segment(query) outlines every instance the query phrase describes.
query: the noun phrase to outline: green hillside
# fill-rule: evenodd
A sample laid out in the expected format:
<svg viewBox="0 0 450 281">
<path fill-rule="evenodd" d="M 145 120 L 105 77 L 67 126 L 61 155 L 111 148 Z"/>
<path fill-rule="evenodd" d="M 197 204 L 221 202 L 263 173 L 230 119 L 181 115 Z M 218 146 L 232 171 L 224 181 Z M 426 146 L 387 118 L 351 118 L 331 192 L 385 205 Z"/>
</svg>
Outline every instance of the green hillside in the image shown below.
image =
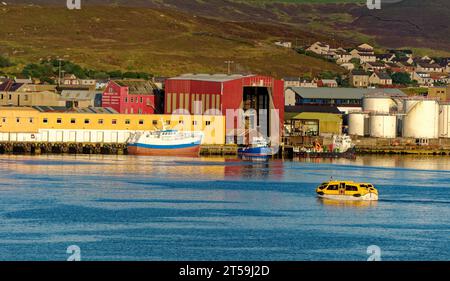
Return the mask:
<svg viewBox="0 0 450 281">
<path fill-rule="evenodd" d="M 249 72 L 273 75 L 278 77 L 296 75 L 311 72 L 315 73 L 327 70 L 336 72 L 343 71 L 338 66 L 322 60 L 300 55 L 291 50 L 274 46 L 273 41 L 279 38 L 317 39 L 311 34 L 291 27 L 282 27 L 269 24 L 220 21 L 163 9 L 120 7 L 91 7 L 77 11 L 70 11 L 64 8 L 29 6 L 10 6 L 0 9 L 0 53 L 14 62 L 16 66 L 0 70 L 7 72 L 19 72 L 24 64 L 49 58 L 60 57 L 93 69 L 103 70 L 143 71 L 157 75 L 174 75 L 186 72 L 209 73 L 226 71 L 225 59 L 236 61 L 232 69 L 236 72 Z"/>
</svg>

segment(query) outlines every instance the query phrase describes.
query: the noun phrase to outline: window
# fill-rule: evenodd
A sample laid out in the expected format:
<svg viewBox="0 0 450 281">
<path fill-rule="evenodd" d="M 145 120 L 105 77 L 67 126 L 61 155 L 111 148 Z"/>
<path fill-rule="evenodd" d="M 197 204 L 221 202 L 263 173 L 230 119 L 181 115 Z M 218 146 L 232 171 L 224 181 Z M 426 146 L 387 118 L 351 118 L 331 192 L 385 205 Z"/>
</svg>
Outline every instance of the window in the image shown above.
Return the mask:
<svg viewBox="0 0 450 281">
<path fill-rule="evenodd" d="M 33 123 L 33 118 L 29 118 L 29 123 Z"/>
<path fill-rule="evenodd" d="M 128 103 L 128 97 L 125 97 L 124 100 L 125 103 Z"/>
<path fill-rule="evenodd" d="M 4 97 L 3 93 L 2 95 L 1 93 L 1 99 L 5 98 Z"/>
<path fill-rule="evenodd" d="M 358 191 L 358 188 L 356 186 L 348 185 L 346 187 L 346 191 Z"/>
<path fill-rule="evenodd" d="M 117 124 L 117 120 L 115 119 L 113 119 L 112 122 L 113 125 Z"/>
<path fill-rule="evenodd" d="M 4 123 L 6 123 L 6 119 L 7 120 L 4 116 L 2 119 L 3 124 Z"/>
<path fill-rule="evenodd" d="M 24 101 L 28 101 L 28 95 L 24 95 Z"/>
<path fill-rule="evenodd" d="M 166 120 L 165 123 L 166 125 L 170 125 L 171 121 L 170 123 L 170 120 Z"/>
<path fill-rule="evenodd" d="M 126 123 L 127 125 L 130 124 L 130 120 L 128 119 L 126 119 L 125 121 L 125 125 Z"/>
<path fill-rule="evenodd" d="M 48 118 L 44 118 L 43 121 L 43 123 L 48 123 Z"/>
<path fill-rule="evenodd" d="M 76 123 L 76 119 L 72 118 L 70 122 L 71 124 L 75 124 Z"/>
<path fill-rule="evenodd" d="M 103 119 L 99 119 L 98 122 L 98 124 L 103 124 L 104 122 L 104 120 Z"/>
<path fill-rule="evenodd" d="M 143 97 L 141 97 L 140 100 L 141 103 L 143 103 Z"/>
<path fill-rule="evenodd" d="M 139 125 L 143 125 L 144 124 L 144 120 L 139 120 Z"/>
<path fill-rule="evenodd" d="M 134 98 L 131 98 L 131 103 L 135 102 L 134 101 Z"/>
<path fill-rule="evenodd" d="M 85 119 L 84 122 L 85 124 L 89 124 L 90 123 L 90 119 Z"/>
<path fill-rule="evenodd" d="M 12 94 L 8 95 L 8 99 L 11 100 L 12 99 L 12 95 L 10 95 Z"/>
<path fill-rule="evenodd" d="M 148 97 L 146 100 L 146 105 L 148 106 L 152 105 L 150 104 L 150 100 Z"/>
<path fill-rule="evenodd" d="M 184 124 L 184 121 L 183 120 L 179 120 L 178 124 L 179 123 L 180 124 Z"/>
<path fill-rule="evenodd" d="M 61 118 L 57 118 L 57 123 L 60 124 L 62 123 L 62 119 Z"/>
<path fill-rule="evenodd" d="M 211 125 L 211 121 L 207 121 L 205 122 L 206 126 L 207 126 Z"/>
<path fill-rule="evenodd" d="M 192 123 L 193 125 L 197 125 L 197 121 L 193 121 Z"/>
<path fill-rule="evenodd" d="M 157 125 L 158 123 L 158 121 L 157 120 L 153 120 L 152 123 L 153 125 Z"/>
<path fill-rule="evenodd" d="M 338 190 L 338 185 L 331 185 L 329 186 L 328 186 L 327 190 Z"/>
<path fill-rule="evenodd" d="M 16 123 L 20 123 L 20 118 L 16 118 Z"/>
</svg>

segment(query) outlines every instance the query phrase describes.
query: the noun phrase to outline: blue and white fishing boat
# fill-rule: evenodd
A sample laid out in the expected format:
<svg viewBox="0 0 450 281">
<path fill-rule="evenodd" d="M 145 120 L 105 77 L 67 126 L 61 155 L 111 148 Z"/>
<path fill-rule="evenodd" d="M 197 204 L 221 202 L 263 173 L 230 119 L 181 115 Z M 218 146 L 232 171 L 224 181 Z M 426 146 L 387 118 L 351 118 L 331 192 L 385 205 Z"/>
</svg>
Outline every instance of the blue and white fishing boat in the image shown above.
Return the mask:
<svg viewBox="0 0 450 281">
<path fill-rule="evenodd" d="M 195 157 L 199 156 L 200 147 L 202 140 L 203 134 L 199 132 L 183 132 L 176 130 L 159 130 L 151 132 L 141 132 L 133 134 L 127 142 L 128 154 L 133 155 L 160 156 L 172 156 Z"/>
<path fill-rule="evenodd" d="M 273 152 L 269 145 L 269 144 L 268 140 L 263 137 L 255 137 L 250 145 L 245 147 L 241 148 L 238 149 L 238 154 L 240 157 L 249 158 L 261 158 L 265 159 L 270 158 L 273 154 Z"/>
</svg>

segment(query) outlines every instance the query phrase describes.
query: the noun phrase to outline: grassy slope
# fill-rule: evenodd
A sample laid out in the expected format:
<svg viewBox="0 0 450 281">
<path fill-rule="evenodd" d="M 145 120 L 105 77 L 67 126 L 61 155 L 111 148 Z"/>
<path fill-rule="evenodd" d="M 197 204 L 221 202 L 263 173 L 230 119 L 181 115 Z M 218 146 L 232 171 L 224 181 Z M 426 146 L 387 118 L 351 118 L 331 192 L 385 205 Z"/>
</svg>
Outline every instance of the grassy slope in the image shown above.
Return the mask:
<svg viewBox="0 0 450 281">
<path fill-rule="evenodd" d="M 280 77 L 287 75 L 298 75 L 303 72 L 327 70 L 342 71 L 333 64 L 309 57 L 299 55 L 292 51 L 276 47 L 270 41 L 288 35 L 292 37 L 305 35 L 290 28 L 282 29 L 278 26 L 225 22 L 191 16 L 178 12 L 153 9 L 108 7 L 91 7 L 77 11 L 70 11 L 64 8 L 11 6 L 0 10 L 0 54 L 5 54 L 20 64 L 14 69 L 8 69 L 12 71 L 17 70 L 26 62 L 57 56 L 64 57 L 84 66 L 99 69 L 117 69 L 135 71 L 145 71 L 159 75 L 174 75 L 186 72 L 224 72 L 226 68 L 224 61 L 230 59 L 236 61 L 236 71 L 268 74 Z"/>
</svg>

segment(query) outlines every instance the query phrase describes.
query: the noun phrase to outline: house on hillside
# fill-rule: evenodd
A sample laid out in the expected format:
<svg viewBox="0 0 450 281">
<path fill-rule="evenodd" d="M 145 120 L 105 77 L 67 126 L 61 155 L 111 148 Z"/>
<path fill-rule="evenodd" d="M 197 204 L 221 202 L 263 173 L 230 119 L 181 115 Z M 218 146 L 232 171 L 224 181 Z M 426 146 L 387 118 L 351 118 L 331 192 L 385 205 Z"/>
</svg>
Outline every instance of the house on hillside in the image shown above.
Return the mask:
<svg viewBox="0 0 450 281">
<path fill-rule="evenodd" d="M 367 62 L 362 65 L 363 69 L 366 71 L 371 72 L 378 71 L 382 71 L 386 69 L 386 67 L 385 63 L 376 61 L 378 62 Z"/>
<path fill-rule="evenodd" d="M 276 41 L 274 44 L 277 46 L 287 48 L 292 48 L 292 42 L 286 41 Z"/>
<path fill-rule="evenodd" d="M 334 88 L 338 87 L 338 84 L 336 80 L 334 79 L 320 79 L 322 80 L 318 80 L 317 85 L 319 87 L 325 87 Z"/>
<path fill-rule="evenodd" d="M 433 80 L 431 77 L 430 73 L 424 72 L 420 72 L 414 71 L 410 74 L 411 76 L 411 80 L 416 81 L 421 86 L 433 86 L 434 81 Z"/>
<path fill-rule="evenodd" d="M 369 84 L 372 85 L 386 86 L 390 86 L 393 84 L 391 76 L 388 73 L 384 72 L 374 72 L 369 78 Z"/>
<path fill-rule="evenodd" d="M 308 51 L 309 51 L 319 55 L 328 55 L 330 51 L 330 46 L 327 44 L 320 42 L 315 42 L 315 43 L 310 46 L 310 47 L 305 50 Z"/>
<path fill-rule="evenodd" d="M 351 54 L 345 50 L 341 49 L 338 49 L 335 53 L 333 57 L 336 61 L 336 63 L 341 65 L 342 64 L 349 63 L 353 57 L 352 54 Z"/>
<path fill-rule="evenodd" d="M 392 62 L 395 57 L 395 56 L 396 55 L 392 54 L 386 53 L 388 54 L 377 54 L 376 57 L 378 61 L 388 62 Z"/>
<path fill-rule="evenodd" d="M 359 88 L 363 87 L 364 88 L 369 86 L 369 75 L 366 71 L 362 70 L 353 70 L 350 75 L 350 82 L 353 87 L 357 87 Z"/>
<path fill-rule="evenodd" d="M 430 72 L 428 73 L 435 72 L 444 72 L 444 68 L 440 65 L 435 63 L 431 63 L 419 62 L 416 67 L 416 71 L 421 72 Z"/>
</svg>

